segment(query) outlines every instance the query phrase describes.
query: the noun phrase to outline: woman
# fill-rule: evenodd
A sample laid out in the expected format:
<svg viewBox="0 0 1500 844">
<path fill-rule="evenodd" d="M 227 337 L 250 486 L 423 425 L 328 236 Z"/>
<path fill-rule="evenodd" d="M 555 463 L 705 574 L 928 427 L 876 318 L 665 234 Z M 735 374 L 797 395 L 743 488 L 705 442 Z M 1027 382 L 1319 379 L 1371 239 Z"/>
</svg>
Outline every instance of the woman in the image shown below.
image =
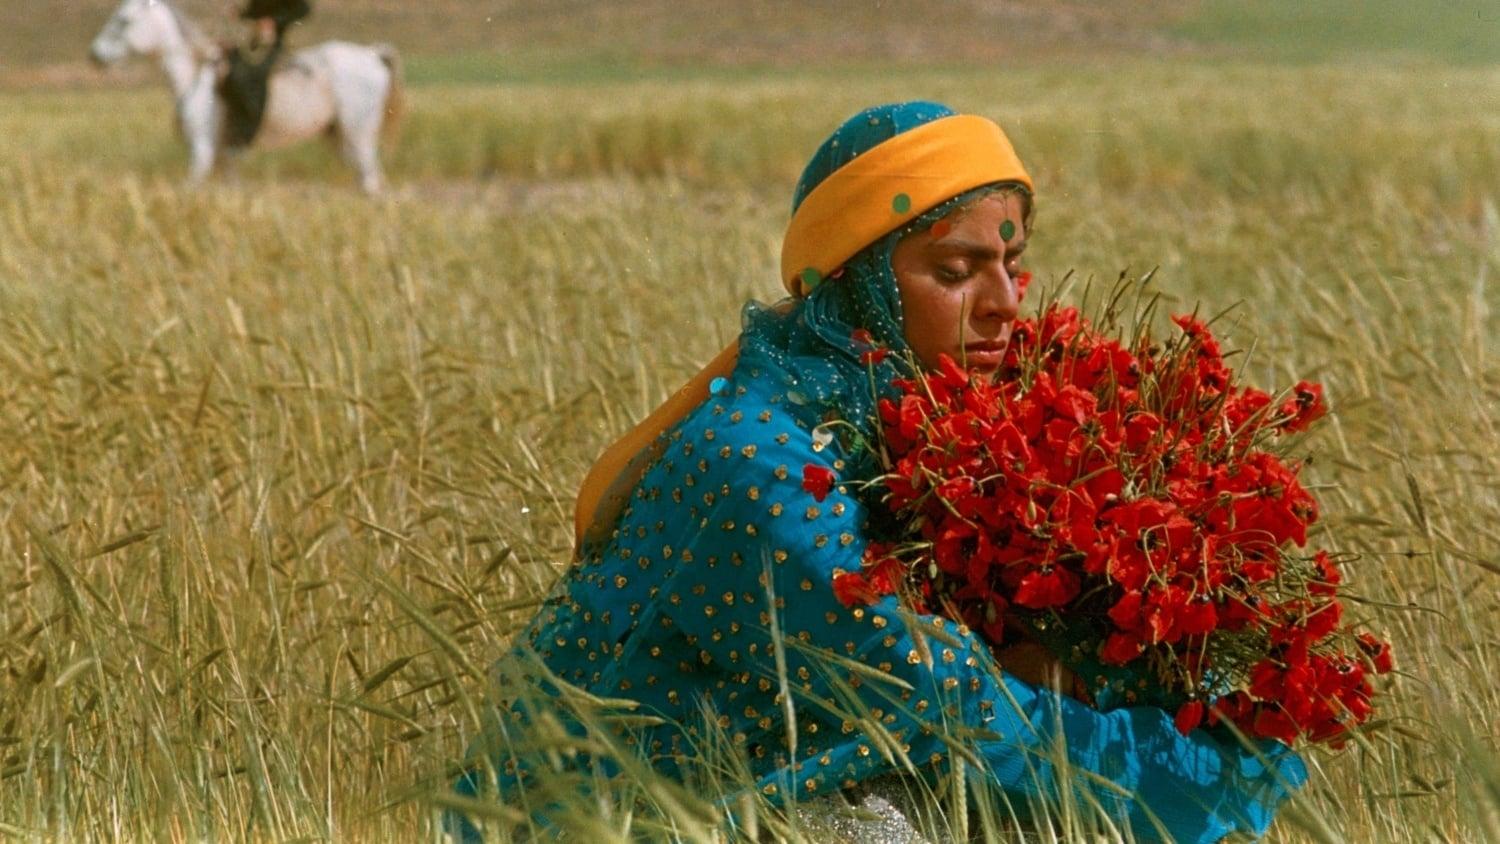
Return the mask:
<svg viewBox="0 0 1500 844">
<path fill-rule="evenodd" d="M 267 103 L 270 76 L 283 47 L 286 30 L 312 13 L 308 0 L 250 0 L 240 14 L 241 18 L 251 22 L 253 31 L 249 50 L 231 47 L 226 54 L 227 65 L 218 90 L 226 106 L 225 141 L 229 147 L 244 147 L 251 143 L 259 129 Z"/>
<path fill-rule="evenodd" d="M 633 701 L 627 741 L 658 770 L 683 778 L 712 779 L 705 762 L 740 757 L 760 791 L 778 803 L 853 788 L 911 761 L 920 775 L 951 768 L 959 759 L 1014 800 L 1020 811 L 1067 801 L 1094 806 L 1138 838 L 1212 842 L 1233 830 L 1263 832 L 1280 800 L 1306 777 L 1299 760 L 1279 745 L 1257 751 L 1224 746 L 1200 731 L 1180 737 L 1164 711 L 1146 708 L 1100 712 L 1015 676 L 973 632 L 939 617 L 909 615 L 891 598 L 866 609 L 845 609 L 830 583 L 837 571 L 857 569 L 866 538 L 880 534 L 879 519 L 854 482 L 874 476 L 874 465 L 851 441 L 870 434 L 874 390 L 888 391 L 907 351 L 925 367 L 946 352 L 983 375 L 997 371 L 1019 305 L 1018 260 L 1029 235 L 1032 183 L 998 125 L 930 103 L 916 102 L 870 109 L 845 122 L 817 151 L 797 187 L 782 256 L 782 278 L 793 298 L 774 308 L 747 307 L 743 334 L 698 377 L 602 457 L 586 481 L 577 508 L 580 557 L 501 669 L 513 685 L 542 692 L 513 704 L 494 727 L 488 749 L 502 794 L 525 794 L 515 783 L 540 780 L 525 737 L 546 725 L 554 737 L 583 734 L 587 715 L 555 716 L 584 696 Z M 474 773 L 459 786 L 472 795 L 484 775 Z M 623 763 L 592 764 L 605 776 Z"/>
</svg>

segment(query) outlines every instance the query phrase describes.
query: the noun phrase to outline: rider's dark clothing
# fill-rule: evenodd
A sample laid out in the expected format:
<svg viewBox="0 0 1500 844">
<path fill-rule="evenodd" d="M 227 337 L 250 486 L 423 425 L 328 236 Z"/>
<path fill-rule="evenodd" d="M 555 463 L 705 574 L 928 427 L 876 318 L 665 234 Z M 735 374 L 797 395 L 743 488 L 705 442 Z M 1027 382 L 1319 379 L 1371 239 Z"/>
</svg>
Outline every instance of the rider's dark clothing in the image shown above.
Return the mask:
<svg viewBox="0 0 1500 844">
<path fill-rule="evenodd" d="M 247 20 L 270 18 L 275 23 L 275 39 L 262 51 L 233 47 L 227 53 L 227 70 L 217 89 L 226 107 L 225 140 L 230 147 L 246 146 L 254 139 L 263 118 L 268 97 L 269 79 L 275 62 L 281 52 L 286 31 L 293 24 L 308 16 L 312 10 L 308 0 L 250 0 L 240 15 Z"/>
</svg>

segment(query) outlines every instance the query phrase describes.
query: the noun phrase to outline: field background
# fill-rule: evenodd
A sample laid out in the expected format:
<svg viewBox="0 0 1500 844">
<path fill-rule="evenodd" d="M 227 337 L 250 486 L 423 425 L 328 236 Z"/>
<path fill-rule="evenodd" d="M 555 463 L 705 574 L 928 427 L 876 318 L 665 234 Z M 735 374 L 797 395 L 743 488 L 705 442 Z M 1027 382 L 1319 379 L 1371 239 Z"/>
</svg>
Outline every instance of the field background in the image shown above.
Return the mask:
<svg viewBox="0 0 1500 844">
<path fill-rule="evenodd" d="M 0 839 L 386 840 L 433 834 L 431 792 L 474 734 L 479 677 L 571 554 L 571 497 L 590 460 L 733 336 L 743 300 L 778 296 L 774 266 L 794 179 L 816 144 L 849 113 L 872 103 L 926 97 L 1002 120 L 1040 187 L 1029 265 L 1046 283 L 1158 270 L 1154 284 L 1176 309 L 1237 307 L 1229 328 L 1251 379 L 1269 387 L 1320 378 L 1336 412 L 1307 446 L 1326 515 L 1318 542 L 1363 556 L 1349 568 L 1360 618 L 1395 638 L 1402 675 L 1382 705 L 1384 728 L 1341 753 L 1311 753 L 1314 782 L 1276 825 L 1272 840 L 1485 841 L 1500 825 L 1500 277 L 1500 8 L 1481 2 L 1228 3 L 777 2 L 325 0 L 298 42 L 332 36 L 393 41 L 407 56 L 409 114 L 388 159 L 393 195 L 367 201 L 331 151 L 316 147 L 251 157 L 232 178 L 189 193 L 166 94 L 149 65 L 98 73 L 80 60 L 111 2 L 21 0 L 0 31 Z M 648 822 L 618 814 L 579 820 L 597 841 L 620 839 Z M 217 34 L 232 33 L 222 1 L 182 3 Z"/>
</svg>

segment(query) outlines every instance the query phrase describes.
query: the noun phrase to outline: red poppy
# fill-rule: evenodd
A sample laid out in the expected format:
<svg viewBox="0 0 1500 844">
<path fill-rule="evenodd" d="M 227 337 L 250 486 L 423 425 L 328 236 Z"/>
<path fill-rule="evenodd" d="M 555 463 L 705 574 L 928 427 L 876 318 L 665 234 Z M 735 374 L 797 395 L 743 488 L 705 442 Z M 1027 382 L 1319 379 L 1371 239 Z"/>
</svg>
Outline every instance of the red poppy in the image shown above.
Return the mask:
<svg viewBox="0 0 1500 844">
<path fill-rule="evenodd" d="M 836 598 L 843 606 L 850 607 L 873 604 L 878 601 L 880 596 L 865 577 L 858 573 L 846 573 L 836 574 L 832 581 L 833 592 Z"/>
<path fill-rule="evenodd" d="M 1357 642 L 1361 650 L 1370 661 L 1376 673 L 1381 674 L 1389 673 L 1395 667 L 1390 644 L 1377 638 L 1366 631 L 1357 637 Z"/>
<path fill-rule="evenodd" d="M 1078 594 L 1079 588 L 1079 579 L 1074 573 L 1061 566 L 1045 566 L 1022 577 L 1015 591 L 1014 603 L 1033 609 L 1041 609 L 1062 606 Z"/>
<path fill-rule="evenodd" d="M 1118 632 L 1110 635 L 1103 645 L 1100 654 L 1102 660 L 1108 664 L 1117 665 L 1123 665 L 1139 656 L 1144 646 L 1139 637 L 1132 633 L 1124 633 Z"/>
<path fill-rule="evenodd" d="M 1203 702 L 1198 700 L 1190 700 L 1177 709 L 1174 719 L 1174 724 L 1179 733 L 1186 736 L 1202 722 L 1205 712 L 1205 706 Z"/>
<path fill-rule="evenodd" d="M 809 463 L 804 466 L 802 476 L 802 488 L 813 496 L 816 501 L 822 502 L 830 492 L 835 480 L 835 473 L 826 467 Z"/>
</svg>

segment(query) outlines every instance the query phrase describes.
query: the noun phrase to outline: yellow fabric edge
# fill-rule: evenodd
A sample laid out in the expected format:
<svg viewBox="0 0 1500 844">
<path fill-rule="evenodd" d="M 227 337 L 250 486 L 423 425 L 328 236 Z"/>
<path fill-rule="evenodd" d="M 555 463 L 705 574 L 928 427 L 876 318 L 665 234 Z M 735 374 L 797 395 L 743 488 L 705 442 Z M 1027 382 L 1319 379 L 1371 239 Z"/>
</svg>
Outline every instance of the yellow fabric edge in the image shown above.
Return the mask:
<svg viewBox="0 0 1500 844">
<path fill-rule="evenodd" d="M 718 354 L 710 363 L 660 406 L 605 451 L 591 468 L 581 486 L 575 508 L 575 548 L 581 549 L 586 539 L 592 539 L 605 528 L 612 524 L 650 462 L 658 456 L 655 445 L 659 436 L 708 398 L 713 379 L 731 375 L 738 359 L 739 344 L 737 339 Z"/>
</svg>

